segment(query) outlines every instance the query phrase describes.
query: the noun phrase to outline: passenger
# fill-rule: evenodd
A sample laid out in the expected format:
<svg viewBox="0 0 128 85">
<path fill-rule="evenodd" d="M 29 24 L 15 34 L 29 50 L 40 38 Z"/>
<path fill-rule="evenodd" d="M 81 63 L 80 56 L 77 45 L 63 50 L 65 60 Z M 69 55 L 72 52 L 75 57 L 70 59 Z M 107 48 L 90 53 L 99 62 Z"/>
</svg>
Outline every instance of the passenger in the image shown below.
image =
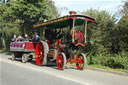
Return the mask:
<svg viewBox="0 0 128 85">
<path fill-rule="evenodd" d="M 32 41 L 35 42 L 39 42 L 40 41 L 40 37 L 36 32 L 35 35 L 33 35 Z"/>
<path fill-rule="evenodd" d="M 17 36 L 19 37 L 15 40 L 18 41 L 24 41 L 24 38 L 21 36 Z"/>
<path fill-rule="evenodd" d="M 28 35 L 29 34 L 25 34 L 24 40 L 27 41 L 31 40 L 30 39 Z"/>
<path fill-rule="evenodd" d="M 16 36 L 15 34 L 11 40 L 13 42 L 17 41 L 16 40 Z"/>
</svg>

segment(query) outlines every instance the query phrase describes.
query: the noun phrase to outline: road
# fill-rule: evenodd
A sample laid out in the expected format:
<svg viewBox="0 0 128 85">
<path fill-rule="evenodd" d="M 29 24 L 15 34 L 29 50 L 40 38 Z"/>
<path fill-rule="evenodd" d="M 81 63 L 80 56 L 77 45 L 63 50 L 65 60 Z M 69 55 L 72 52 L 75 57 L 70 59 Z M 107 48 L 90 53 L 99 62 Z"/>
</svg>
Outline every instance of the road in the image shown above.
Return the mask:
<svg viewBox="0 0 128 85">
<path fill-rule="evenodd" d="M 83 71 L 77 70 L 76 68 L 68 67 L 64 70 L 62 71 L 58 70 L 56 66 L 50 66 L 52 65 L 46 66 L 37 66 L 33 60 L 33 62 L 29 62 L 25 64 L 20 61 L 21 60 L 16 61 L 12 61 L 10 58 L 12 57 L 9 55 L 0 54 L 0 85 L 128 85 L 128 78 L 127 76 L 123 76 L 109 73 L 101 72 L 87 69 Z"/>
</svg>

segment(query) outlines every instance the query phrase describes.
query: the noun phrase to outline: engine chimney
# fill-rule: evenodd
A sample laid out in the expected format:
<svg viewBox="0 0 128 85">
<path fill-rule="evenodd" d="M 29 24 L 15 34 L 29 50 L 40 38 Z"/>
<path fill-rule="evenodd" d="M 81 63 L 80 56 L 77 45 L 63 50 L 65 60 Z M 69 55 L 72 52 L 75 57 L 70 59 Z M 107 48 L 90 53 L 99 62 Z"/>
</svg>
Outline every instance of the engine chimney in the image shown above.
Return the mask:
<svg viewBox="0 0 128 85">
<path fill-rule="evenodd" d="M 74 11 L 70 11 L 69 14 L 71 15 L 75 15 L 77 13 Z"/>
</svg>

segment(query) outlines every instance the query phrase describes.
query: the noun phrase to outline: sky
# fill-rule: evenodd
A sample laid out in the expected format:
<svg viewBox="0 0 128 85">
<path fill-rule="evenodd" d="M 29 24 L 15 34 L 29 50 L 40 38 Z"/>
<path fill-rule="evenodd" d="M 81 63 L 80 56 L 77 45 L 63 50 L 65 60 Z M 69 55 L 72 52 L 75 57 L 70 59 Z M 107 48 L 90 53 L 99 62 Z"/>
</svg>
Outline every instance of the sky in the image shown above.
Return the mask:
<svg viewBox="0 0 128 85">
<path fill-rule="evenodd" d="M 102 10 L 106 10 L 111 13 L 113 14 L 118 12 L 116 11 L 119 11 L 119 6 L 124 4 L 121 2 L 123 1 L 127 1 L 125 0 L 52 0 L 54 1 L 56 6 L 59 8 L 63 7 L 67 7 L 68 9 L 68 11 L 82 11 L 92 8 Z M 66 15 L 69 13 L 62 12 L 63 14 L 61 15 Z"/>
</svg>

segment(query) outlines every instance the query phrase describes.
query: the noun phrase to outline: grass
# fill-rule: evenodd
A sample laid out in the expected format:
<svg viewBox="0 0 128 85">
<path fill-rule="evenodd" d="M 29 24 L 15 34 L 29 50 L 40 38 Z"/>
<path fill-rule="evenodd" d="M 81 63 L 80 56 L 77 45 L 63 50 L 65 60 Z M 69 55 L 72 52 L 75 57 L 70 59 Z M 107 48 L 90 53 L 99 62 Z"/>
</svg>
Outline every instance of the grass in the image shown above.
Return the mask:
<svg viewBox="0 0 128 85">
<path fill-rule="evenodd" d="M 122 69 L 114 69 L 106 66 L 98 65 L 86 65 L 89 67 L 99 68 L 111 71 L 116 71 L 121 72 L 128 73 L 128 70 Z"/>
<path fill-rule="evenodd" d="M 2 48 L 4 49 L 0 49 L 0 53 L 4 53 L 8 55 L 11 55 L 12 54 L 9 49 Z"/>
</svg>

